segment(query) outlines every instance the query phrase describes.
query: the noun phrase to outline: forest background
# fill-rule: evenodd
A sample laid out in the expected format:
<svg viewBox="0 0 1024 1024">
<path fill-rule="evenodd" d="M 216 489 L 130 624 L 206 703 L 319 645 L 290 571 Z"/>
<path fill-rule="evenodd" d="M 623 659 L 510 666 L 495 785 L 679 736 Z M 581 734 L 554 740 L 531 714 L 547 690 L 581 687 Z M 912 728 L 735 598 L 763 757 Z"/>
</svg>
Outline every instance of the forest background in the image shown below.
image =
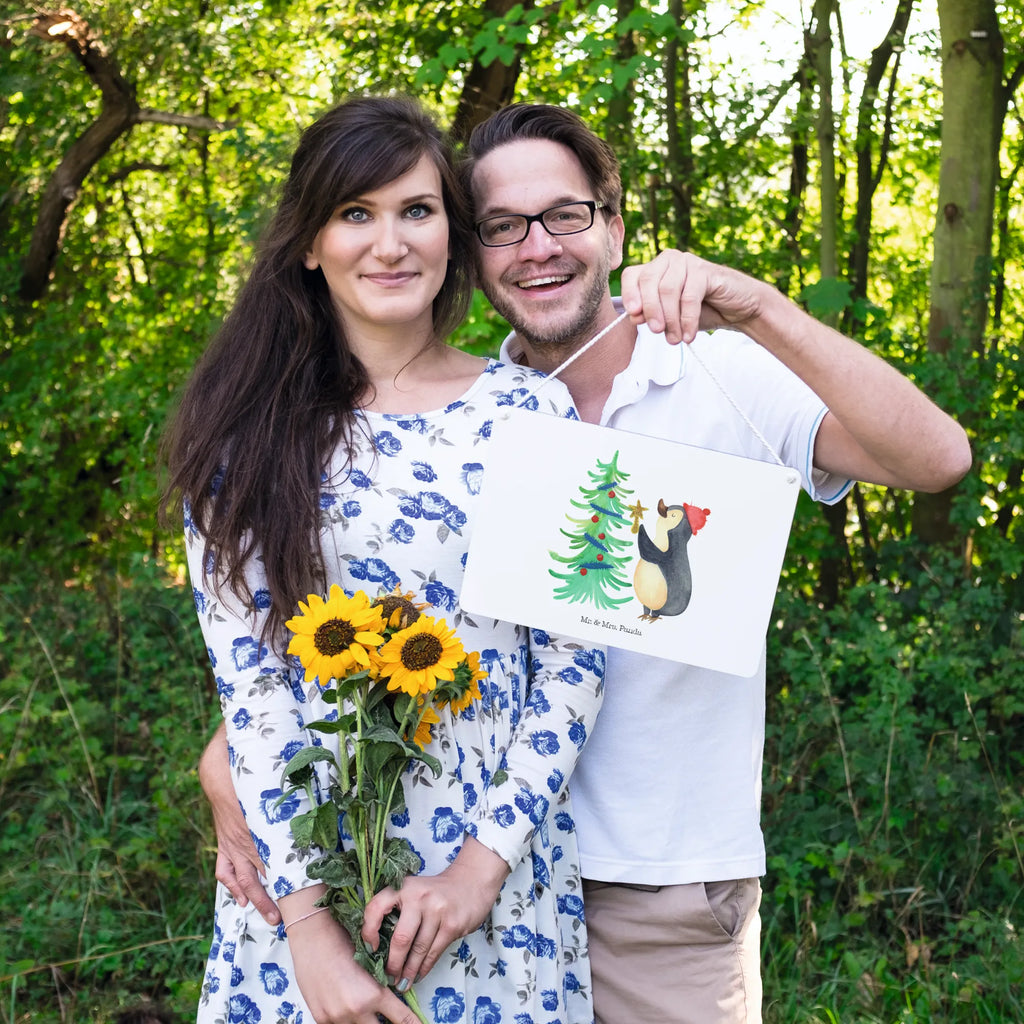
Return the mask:
<svg viewBox="0 0 1024 1024">
<path fill-rule="evenodd" d="M 165 418 L 194 361 L 236 292 L 302 126 L 351 91 L 415 93 L 457 136 L 510 99 L 566 103 L 612 143 L 623 163 L 630 262 L 673 244 L 764 278 L 910 375 L 970 431 L 975 469 L 951 492 L 933 496 L 860 486 L 835 510 L 800 501 L 771 629 L 763 813 L 770 860 L 762 910 L 767 1022 L 1024 1022 L 1024 859 L 1024 675 L 1021 671 L 1023 422 L 1021 392 L 1024 3 L 987 0 L 795 0 L 663 2 L 344 0 L 79 0 L 70 8 L 1 0 L 0 22 L 0 1022 L 104 1021 L 140 998 L 160 1001 L 186 1021 L 196 1004 L 211 927 L 214 838 L 194 766 L 219 714 L 176 535 L 157 526 L 157 445 Z M 492 354 L 506 330 L 479 295 L 457 343 Z"/>
</svg>

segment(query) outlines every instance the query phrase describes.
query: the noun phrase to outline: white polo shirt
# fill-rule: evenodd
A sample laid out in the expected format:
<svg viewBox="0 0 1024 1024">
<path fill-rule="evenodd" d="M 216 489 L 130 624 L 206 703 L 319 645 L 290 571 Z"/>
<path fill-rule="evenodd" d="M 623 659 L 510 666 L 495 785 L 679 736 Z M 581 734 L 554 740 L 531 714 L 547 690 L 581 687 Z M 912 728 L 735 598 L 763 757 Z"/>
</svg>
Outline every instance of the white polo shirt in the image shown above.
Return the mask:
<svg viewBox="0 0 1024 1024">
<path fill-rule="evenodd" d="M 760 825 L 761 768 L 764 739 L 765 699 L 764 653 L 757 674 L 744 678 L 609 648 L 604 705 L 570 782 L 584 878 L 658 885 L 752 877 L 765 874 L 765 850 Z M 831 504 L 841 499 L 852 483 L 812 469 L 814 438 L 827 409 L 818 397 L 781 362 L 743 334 L 730 331 L 700 332 L 692 345 L 718 384 L 681 344 L 673 347 L 641 325 L 631 362 L 615 379 L 600 420 L 603 425 L 765 461 L 775 461 L 732 403 L 742 410 L 788 466 L 800 472 L 802 485 L 815 499 Z M 503 361 L 517 361 L 523 350 L 513 334 L 502 346 Z"/>
</svg>

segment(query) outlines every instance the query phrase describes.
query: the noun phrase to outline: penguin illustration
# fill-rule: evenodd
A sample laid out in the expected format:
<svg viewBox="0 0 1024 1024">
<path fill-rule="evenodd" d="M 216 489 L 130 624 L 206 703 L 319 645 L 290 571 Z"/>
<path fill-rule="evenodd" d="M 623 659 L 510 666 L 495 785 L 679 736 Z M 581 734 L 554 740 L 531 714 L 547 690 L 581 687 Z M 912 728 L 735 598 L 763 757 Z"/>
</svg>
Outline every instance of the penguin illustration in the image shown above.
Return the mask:
<svg viewBox="0 0 1024 1024">
<path fill-rule="evenodd" d="M 659 518 L 656 523 L 653 540 L 648 534 L 644 526 L 640 526 L 637 542 L 640 559 L 634 573 L 634 590 L 644 609 L 641 619 L 655 622 L 660 616 L 681 614 L 689 605 L 692 589 L 691 573 L 687 551 L 688 542 L 705 524 L 711 510 L 687 504 L 667 506 L 660 498 L 657 508 Z"/>
</svg>

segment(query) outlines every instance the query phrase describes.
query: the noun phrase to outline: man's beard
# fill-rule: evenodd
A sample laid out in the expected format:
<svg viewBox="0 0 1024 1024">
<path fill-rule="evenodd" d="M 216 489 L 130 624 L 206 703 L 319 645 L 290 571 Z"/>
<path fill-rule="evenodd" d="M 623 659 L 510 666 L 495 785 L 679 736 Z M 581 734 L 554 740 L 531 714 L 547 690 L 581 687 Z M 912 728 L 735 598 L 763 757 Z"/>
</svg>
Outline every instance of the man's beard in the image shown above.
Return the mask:
<svg viewBox="0 0 1024 1024">
<path fill-rule="evenodd" d="M 504 292 L 497 291 L 481 280 L 480 287 L 494 308 L 510 325 L 518 336 L 537 350 L 565 349 L 567 356 L 586 343 L 603 325 L 597 322 L 607 292 L 609 268 L 605 267 L 603 259 L 576 310 L 561 322 L 552 322 L 552 314 L 538 313 L 536 318 L 540 323 L 532 326 L 517 304 Z M 509 284 L 509 291 L 515 288 L 516 284 Z"/>
</svg>

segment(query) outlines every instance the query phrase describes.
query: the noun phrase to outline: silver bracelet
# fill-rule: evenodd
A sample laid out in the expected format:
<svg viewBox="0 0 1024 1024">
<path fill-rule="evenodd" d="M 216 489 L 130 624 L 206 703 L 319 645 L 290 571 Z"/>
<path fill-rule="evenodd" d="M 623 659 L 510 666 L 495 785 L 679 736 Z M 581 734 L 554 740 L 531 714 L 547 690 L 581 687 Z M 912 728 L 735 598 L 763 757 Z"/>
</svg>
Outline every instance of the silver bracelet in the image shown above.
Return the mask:
<svg viewBox="0 0 1024 1024">
<path fill-rule="evenodd" d="M 286 933 L 292 926 L 320 913 L 329 909 L 328 907 L 319 907 L 297 918 L 289 924 L 285 925 L 284 929 Z"/>
</svg>

